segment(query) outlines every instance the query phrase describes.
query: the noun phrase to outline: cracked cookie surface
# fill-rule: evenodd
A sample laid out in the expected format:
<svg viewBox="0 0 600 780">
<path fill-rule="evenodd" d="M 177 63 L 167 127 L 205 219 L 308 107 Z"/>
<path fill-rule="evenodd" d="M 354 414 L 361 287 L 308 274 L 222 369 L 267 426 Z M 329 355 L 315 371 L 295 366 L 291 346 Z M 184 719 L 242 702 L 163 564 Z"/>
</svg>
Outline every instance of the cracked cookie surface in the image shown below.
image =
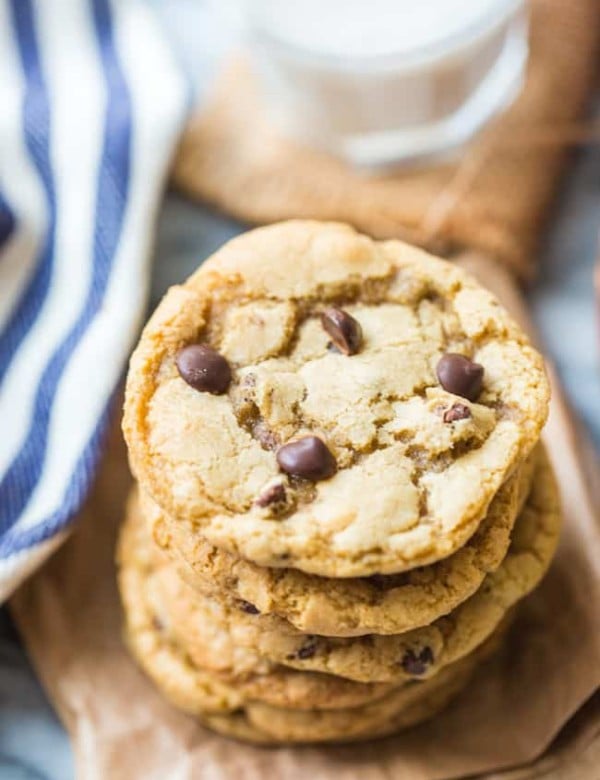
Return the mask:
<svg viewBox="0 0 600 780">
<path fill-rule="evenodd" d="M 182 581 L 174 564 L 153 543 L 133 498 L 128 523 L 141 525 L 138 545 L 150 549 L 151 564 L 146 575 L 146 587 L 156 613 L 195 663 L 211 669 L 226 664 L 247 671 L 266 671 L 282 664 L 294 668 L 338 675 L 361 682 L 379 682 L 400 683 L 407 680 L 428 678 L 473 651 L 491 635 L 514 605 L 538 584 L 550 564 L 557 542 L 560 526 L 560 511 L 555 481 L 547 459 L 544 454 L 539 460 L 530 494 L 514 528 L 510 549 L 498 569 L 487 576 L 476 593 L 450 613 L 431 624 L 399 635 L 385 636 L 371 635 L 350 639 L 303 634 L 281 618 L 259 614 L 252 604 L 202 595 Z"/>
<path fill-rule="evenodd" d="M 254 230 L 228 243 L 182 286 L 171 288 L 147 325 L 131 361 L 127 385 L 124 427 L 133 467 L 144 489 L 174 518 L 194 521 L 211 543 L 264 566 L 294 567 L 324 577 L 352 577 L 401 572 L 445 558 L 462 546 L 476 530 L 497 490 L 532 448 L 546 419 L 549 393 L 541 357 L 495 299 L 462 270 L 397 241 L 375 242 L 343 225 L 296 221 Z M 203 392 L 184 379 L 176 364 L 179 351 L 196 343 L 217 352 L 231 367 L 231 380 L 225 393 Z M 282 471 L 276 454 L 282 446 L 303 436 L 318 436 L 335 459 L 336 472 L 317 482 Z M 447 355 L 458 354 L 483 367 L 482 389 L 473 400 L 455 394 L 461 383 L 440 383 L 435 367 Z M 325 308 L 337 307 L 359 324 L 362 338 L 357 352 L 346 355 L 334 346 L 320 318 Z M 280 500 L 265 506 L 264 495 L 275 490 Z"/>
<path fill-rule="evenodd" d="M 397 575 L 338 580 L 307 574 L 298 570 L 261 567 L 213 546 L 204 539 L 193 524 L 170 520 L 142 490 L 140 497 L 142 512 L 158 545 L 176 562 L 181 576 L 197 591 L 214 595 L 221 599 L 231 597 L 262 613 L 282 617 L 301 632 L 333 636 L 354 636 L 368 634 L 398 634 L 430 623 L 454 609 L 477 590 L 487 574 L 495 570 L 504 558 L 509 546 L 514 521 L 530 489 L 532 474 L 538 459 L 538 448 L 501 488 L 492 501 L 485 519 L 465 546 L 449 557 L 433 564 Z"/>
</svg>

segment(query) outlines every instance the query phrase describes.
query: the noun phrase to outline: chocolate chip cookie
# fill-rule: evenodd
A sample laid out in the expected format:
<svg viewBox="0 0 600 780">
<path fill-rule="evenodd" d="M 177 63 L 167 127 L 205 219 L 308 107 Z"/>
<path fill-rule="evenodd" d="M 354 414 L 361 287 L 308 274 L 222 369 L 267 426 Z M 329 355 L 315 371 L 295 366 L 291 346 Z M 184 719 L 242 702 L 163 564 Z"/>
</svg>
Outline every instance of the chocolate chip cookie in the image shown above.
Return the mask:
<svg viewBox="0 0 600 780">
<path fill-rule="evenodd" d="M 146 587 L 156 613 L 195 663 L 206 668 L 237 667 L 239 671 L 262 672 L 275 670 L 279 665 L 343 676 L 363 683 L 382 682 L 400 683 L 409 679 L 424 679 L 438 673 L 440 669 L 470 653 L 490 636 L 510 609 L 539 583 L 553 556 L 560 528 L 560 509 L 554 478 L 544 453 L 538 463 L 531 492 L 515 526 L 510 550 L 497 570 L 487 576 L 476 593 L 450 613 L 431 624 L 399 635 L 384 636 L 374 635 L 345 639 L 301 633 L 285 620 L 269 615 L 261 615 L 250 603 L 202 595 L 181 580 L 175 565 L 158 550 L 150 551 Z M 128 523 L 144 525 L 134 499 Z M 151 540 L 140 531 L 137 546 L 153 547 Z"/>
<path fill-rule="evenodd" d="M 264 566 L 289 567 L 328 577 L 357 577 L 406 571 L 445 558 L 461 548 L 477 529 L 498 489 L 531 451 L 547 415 L 549 390 L 542 359 L 498 302 L 463 270 L 398 241 L 376 242 L 340 224 L 294 221 L 248 232 L 224 246 L 181 286 L 171 288 L 151 318 L 132 357 L 127 384 L 124 425 L 132 466 L 142 485 L 174 519 L 194 522 L 210 543 Z"/>
<path fill-rule="evenodd" d="M 152 547 L 145 538 L 146 527 L 133 518 L 123 526 L 118 552 L 119 574 L 118 580 L 126 618 L 125 633 L 126 641 L 142 665 L 160 668 L 164 671 L 163 685 L 168 688 L 179 677 L 178 666 L 188 664 L 203 670 L 199 680 L 211 676 L 211 682 L 206 684 L 215 697 L 215 704 L 206 703 L 206 708 L 229 709 L 234 702 L 260 701 L 273 706 L 300 709 L 333 709 L 358 706 L 381 698 L 399 685 L 358 682 L 317 672 L 303 672 L 266 662 L 253 650 L 236 644 L 232 636 L 208 620 L 205 625 L 203 643 L 193 656 L 173 632 L 162 605 L 157 606 L 153 591 L 152 577 L 154 570 Z M 199 693 L 197 684 L 191 687 L 187 695 L 193 700 L 206 698 L 205 683 Z M 202 664 L 195 663 L 200 656 Z M 173 667 L 173 677 L 169 671 Z"/>
<path fill-rule="evenodd" d="M 506 555 L 514 521 L 528 493 L 537 456 L 536 450 L 500 490 L 491 503 L 486 517 L 464 547 L 442 561 L 397 575 L 335 580 L 307 574 L 298 570 L 260 567 L 213 546 L 202 537 L 194 523 L 170 520 L 143 491 L 140 500 L 156 541 L 177 562 L 181 576 L 200 592 L 237 599 L 244 609 L 283 617 L 301 632 L 334 636 L 352 636 L 368 634 L 396 634 L 429 624 L 452 610 L 475 592 L 487 574 L 496 569 Z"/>
<path fill-rule="evenodd" d="M 253 677 L 225 676 L 197 664 L 170 635 L 168 627 L 160 623 L 148 598 L 144 570 L 139 565 L 134 525 L 125 525 L 120 550 L 120 571 L 119 582 L 126 613 L 125 637 L 133 656 L 163 694 L 177 707 L 200 718 L 201 722 L 225 733 L 235 733 L 242 738 L 267 742 L 302 742 L 359 739 L 387 733 L 412 724 L 436 712 L 467 683 L 473 671 L 493 646 L 488 644 L 460 661 L 447 667 L 431 679 L 397 686 L 370 686 L 309 672 L 287 672 L 287 678 L 270 673 Z M 343 695 L 352 687 L 357 691 L 370 689 L 366 698 Z M 307 689 L 302 686 L 311 676 L 316 682 Z M 322 679 L 322 689 L 316 681 Z"/>
</svg>

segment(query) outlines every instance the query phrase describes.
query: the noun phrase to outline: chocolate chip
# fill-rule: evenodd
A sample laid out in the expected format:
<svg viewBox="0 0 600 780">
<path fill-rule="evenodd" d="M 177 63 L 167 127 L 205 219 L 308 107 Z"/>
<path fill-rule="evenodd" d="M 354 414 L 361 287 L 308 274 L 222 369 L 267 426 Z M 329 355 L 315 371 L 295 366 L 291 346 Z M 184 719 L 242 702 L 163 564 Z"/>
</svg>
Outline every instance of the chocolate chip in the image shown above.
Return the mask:
<svg viewBox="0 0 600 780">
<path fill-rule="evenodd" d="M 312 658 L 316 654 L 318 645 L 317 640 L 310 637 L 308 641 L 297 651 L 297 658 L 301 660 L 306 660 Z"/>
<path fill-rule="evenodd" d="M 240 609 L 245 613 L 253 615 L 260 614 L 260 610 L 256 606 L 249 602 L 244 600 L 240 600 L 239 605 Z"/>
<path fill-rule="evenodd" d="M 333 343 L 338 350 L 346 355 L 352 355 L 358 353 L 362 340 L 362 329 L 358 321 L 348 313 L 338 308 L 332 307 L 325 310 L 321 315 L 321 322 L 324 329 L 331 338 Z"/>
<path fill-rule="evenodd" d="M 232 378 L 230 366 L 225 358 L 216 351 L 206 345 L 195 344 L 187 346 L 180 350 L 176 357 L 176 364 L 179 372 L 184 381 L 197 390 L 219 395 L 227 391 Z"/>
<path fill-rule="evenodd" d="M 449 392 L 466 398 L 474 402 L 481 392 L 484 369 L 480 364 L 473 362 L 466 357 L 456 353 L 446 353 L 439 361 L 437 365 L 437 376 L 443 388 Z"/>
<path fill-rule="evenodd" d="M 259 495 L 255 501 L 256 505 L 262 508 L 279 503 L 284 503 L 286 500 L 286 493 L 284 485 L 280 484 L 277 484 L 268 485 Z"/>
<path fill-rule="evenodd" d="M 472 416 L 470 408 L 464 404 L 457 402 L 444 412 L 443 417 L 444 424 L 470 418 Z"/>
<path fill-rule="evenodd" d="M 322 440 L 315 436 L 306 436 L 300 439 L 290 442 L 279 449 L 276 456 L 278 464 L 283 471 L 291 475 L 315 481 L 324 480 L 332 476 L 337 471 L 337 465 L 334 457 Z"/>
<path fill-rule="evenodd" d="M 434 660 L 432 651 L 430 647 L 426 646 L 418 654 L 411 650 L 406 651 L 402 659 L 401 664 L 404 671 L 413 676 L 421 676 L 426 672 L 428 667 Z"/>
</svg>

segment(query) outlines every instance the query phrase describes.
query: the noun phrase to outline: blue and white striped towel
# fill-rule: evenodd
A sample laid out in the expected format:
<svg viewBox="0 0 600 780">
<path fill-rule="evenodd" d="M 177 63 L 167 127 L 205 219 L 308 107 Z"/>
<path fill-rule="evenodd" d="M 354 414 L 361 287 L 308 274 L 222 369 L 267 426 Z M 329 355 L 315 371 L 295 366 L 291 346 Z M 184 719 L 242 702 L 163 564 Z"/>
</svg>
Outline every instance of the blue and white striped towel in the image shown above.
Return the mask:
<svg viewBox="0 0 600 780">
<path fill-rule="evenodd" d="M 139 0 L 0 0 L 0 602 L 59 545 L 86 495 L 97 463 L 110 403 L 140 323 L 146 301 L 149 252 L 154 219 L 169 160 L 186 107 L 186 87 L 149 9 Z"/>
</svg>

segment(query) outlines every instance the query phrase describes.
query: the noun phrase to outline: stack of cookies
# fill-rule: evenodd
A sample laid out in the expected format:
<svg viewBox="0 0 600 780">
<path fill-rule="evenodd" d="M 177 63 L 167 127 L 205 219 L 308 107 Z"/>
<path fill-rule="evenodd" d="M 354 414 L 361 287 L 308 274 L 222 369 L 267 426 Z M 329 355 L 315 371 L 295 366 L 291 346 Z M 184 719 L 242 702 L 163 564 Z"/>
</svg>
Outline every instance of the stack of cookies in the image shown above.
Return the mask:
<svg viewBox="0 0 600 780">
<path fill-rule="evenodd" d="M 356 740 L 385 735 L 433 716 L 470 682 L 474 671 L 501 641 L 517 603 L 539 583 L 553 556 L 561 520 L 553 474 L 538 438 L 548 412 L 549 389 L 541 357 L 495 299 L 459 268 L 397 241 L 375 242 L 344 225 L 294 221 L 252 231 L 228 243 L 183 285 L 170 289 L 147 325 L 130 364 L 123 425 L 137 482 L 118 545 L 119 581 L 125 612 L 127 642 L 136 660 L 169 700 L 218 732 L 261 743 Z"/>
</svg>

